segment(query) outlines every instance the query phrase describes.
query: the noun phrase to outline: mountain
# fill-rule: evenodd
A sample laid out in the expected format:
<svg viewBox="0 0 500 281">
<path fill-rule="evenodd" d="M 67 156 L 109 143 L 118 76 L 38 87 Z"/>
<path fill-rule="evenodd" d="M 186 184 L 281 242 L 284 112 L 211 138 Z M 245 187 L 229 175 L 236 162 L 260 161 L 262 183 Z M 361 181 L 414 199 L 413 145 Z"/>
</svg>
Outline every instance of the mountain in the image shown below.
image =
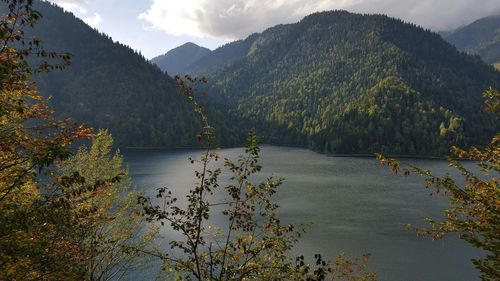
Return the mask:
<svg viewBox="0 0 500 281">
<path fill-rule="evenodd" d="M 445 154 L 451 144 L 467 145 L 481 143 L 498 130 L 498 119 L 482 111 L 482 92 L 490 86 L 500 89 L 500 74 L 478 58 L 459 52 L 437 34 L 408 23 L 381 15 L 362 15 L 339 11 L 311 14 L 297 23 L 272 27 L 262 33 L 252 35 L 246 39 L 228 44 L 210 53 L 193 65 L 191 69 L 205 70 L 210 82 L 209 95 L 213 103 L 240 129 L 256 127 L 267 143 L 294 145 L 305 145 L 317 151 L 332 153 L 363 153 L 384 152 L 404 154 Z"/>
<path fill-rule="evenodd" d="M 178 90 L 176 82 L 157 67 L 152 65 L 140 54 L 91 28 L 73 15 L 56 6 L 44 1 L 37 1 L 35 7 L 44 16 L 34 30 L 28 30 L 30 36 L 42 37 L 45 49 L 60 52 L 68 52 L 72 54 L 71 64 L 67 69 L 37 76 L 36 80 L 43 95 L 52 97 L 52 105 L 61 117 L 69 116 L 94 128 L 108 128 L 119 145 L 132 146 L 170 146 L 191 145 L 196 143 L 195 136 L 200 127 L 190 105 Z"/>
<path fill-rule="evenodd" d="M 484 61 L 491 64 L 500 62 L 500 15 L 496 16 L 493 16 L 480 19 L 468 25 L 448 34 L 444 35 L 444 38 L 449 42 L 454 45 L 460 50 L 473 54 L 476 54 L 482 57 Z"/>
<path fill-rule="evenodd" d="M 182 74 L 180 75 L 186 74 L 189 66 L 197 61 L 206 55 L 211 52 L 210 49 L 202 47 L 190 42 L 188 42 L 180 46 L 169 51 L 165 54 L 154 58 L 151 61 L 152 63 L 157 65 L 160 69 L 167 73 L 171 75 Z"/>
<path fill-rule="evenodd" d="M 240 59 L 246 56 L 254 41 L 259 35 L 258 34 L 254 34 L 249 36 L 246 40 L 238 40 L 227 44 L 219 48 L 204 56 L 188 66 L 186 69 L 186 73 L 193 75 L 201 75 L 210 73 L 215 71 L 218 69 L 228 65 L 235 61 Z"/>
<path fill-rule="evenodd" d="M 461 53 L 436 34 L 410 24 L 380 15 L 362 15 L 339 11 L 312 14 L 296 24 L 280 25 L 224 46 L 206 54 L 186 68 L 188 73 L 209 74 L 208 96 L 202 100 L 208 102 L 207 113 L 216 127 L 221 144 L 239 144 L 246 130 L 254 126 L 267 143 L 304 145 L 321 152 L 346 153 L 385 152 L 407 154 L 441 154 L 452 144 L 468 145 L 482 142 L 498 129 L 498 120 L 481 111 L 482 91 L 491 86 L 500 89 L 500 74 L 478 58 Z M 196 144 L 193 137 L 200 128 L 190 105 L 178 91 L 174 80 L 138 53 L 91 28 L 71 14 L 46 2 L 37 2 L 37 7 L 44 16 L 31 35 L 43 38 L 45 49 L 72 53 L 72 64 L 64 71 L 36 77 L 42 94 L 52 97 L 52 103 L 61 116 L 71 116 L 96 128 L 109 128 L 121 146 L 175 146 Z"/>
</svg>

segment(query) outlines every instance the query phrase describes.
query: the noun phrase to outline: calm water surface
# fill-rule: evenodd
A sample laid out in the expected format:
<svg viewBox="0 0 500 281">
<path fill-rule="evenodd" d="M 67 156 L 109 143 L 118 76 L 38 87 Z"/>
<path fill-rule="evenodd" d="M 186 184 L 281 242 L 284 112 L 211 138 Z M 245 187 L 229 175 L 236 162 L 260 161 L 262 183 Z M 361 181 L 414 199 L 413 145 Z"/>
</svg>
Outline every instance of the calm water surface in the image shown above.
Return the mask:
<svg viewBox="0 0 500 281">
<path fill-rule="evenodd" d="M 429 216 L 439 217 L 441 212 L 447 205 L 445 198 L 437 196 L 429 196 L 429 191 L 423 187 L 423 178 L 416 176 L 409 177 L 395 176 L 386 168 L 381 168 L 374 158 L 332 157 L 315 153 L 306 149 L 271 146 L 263 146 L 261 163 L 264 167 L 259 180 L 272 175 L 286 179 L 275 198 L 281 207 L 279 213 L 283 221 L 296 223 L 305 222 L 314 222 L 294 251 L 311 257 L 318 252 L 332 260 L 341 251 L 352 257 L 360 256 L 364 253 L 371 253 L 370 269 L 377 272 L 379 280 L 386 281 L 478 280 L 478 273 L 473 267 L 470 261 L 470 257 L 479 257 L 481 253 L 454 237 L 434 242 L 427 238 L 416 237 L 415 233 L 404 228 L 404 224 L 422 225 L 422 219 Z M 194 149 L 127 149 L 122 151 L 129 166 L 132 178 L 137 185 L 147 187 L 149 195 L 154 195 L 156 187 L 169 186 L 177 193 L 183 195 L 193 182 L 193 172 L 196 166 L 189 163 L 187 157 L 197 157 L 202 151 Z M 437 174 L 454 173 L 447 166 L 446 161 L 434 160 L 404 160 L 420 167 L 431 169 Z M 220 150 L 222 157 L 236 158 L 243 150 L 235 148 Z M 225 224 L 222 216 L 215 213 L 214 223 Z M 147 272 L 140 275 L 147 276 Z"/>
</svg>

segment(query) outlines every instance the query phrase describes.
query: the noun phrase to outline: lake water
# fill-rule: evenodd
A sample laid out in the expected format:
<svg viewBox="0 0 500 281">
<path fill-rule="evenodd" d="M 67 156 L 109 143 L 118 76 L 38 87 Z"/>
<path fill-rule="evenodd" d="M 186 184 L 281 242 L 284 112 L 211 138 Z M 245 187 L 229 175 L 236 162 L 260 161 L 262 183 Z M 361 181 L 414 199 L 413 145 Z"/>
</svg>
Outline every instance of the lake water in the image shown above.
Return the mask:
<svg viewBox="0 0 500 281">
<path fill-rule="evenodd" d="M 261 163 L 264 167 L 258 178 L 263 179 L 271 175 L 285 178 L 284 184 L 280 188 L 275 200 L 280 204 L 279 216 L 286 222 L 315 222 L 299 243 L 295 251 L 310 257 L 319 252 L 326 258 L 333 259 L 337 253 L 344 252 L 351 257 L 359 257 L 364 253 L 372 253 L 369 269 L 377 272 L 379 281 L 419 281 L 446 280 L 463 281 L 478 280 L 479 275 L 469 260 L 473 257 L 479 257 L 482 253 L 452 235 L 437 242 L 425 237 L 417 237 L 414 232 L 404 229 L 405 224 L 421 225 L 424 217 L 440 217 L 441 211 L 447 207 L 447 199 L 440 196 L 429 196 L 429 191 L 423 187 L 423 178 L 416 176 L 406 177 L 393 175 L 387 168 L 382 168 L 374 158 L 332 157 L 315 153 L 306 149 L 263 145 Z M 127 149 L 122 151 L 135 184 L 148 188 L 148 193 L 154 196 L 156 187 L 169 186 L 177 193 L 184 194 L 193 182 L 193 172 L 196 167 L 188 162 L 188 157 L 198 157 L 202 151 L 194 149 Z M 430 169 L 437 174 L 454 173 L 443 160 L 403 160 L 417 166 Z M 243 149 L 221 149 L 220 154 L 224 157 L 236 158 Z M 214 221 L 222 223 L 221 215 L 215 214 Z"/>
</svg>

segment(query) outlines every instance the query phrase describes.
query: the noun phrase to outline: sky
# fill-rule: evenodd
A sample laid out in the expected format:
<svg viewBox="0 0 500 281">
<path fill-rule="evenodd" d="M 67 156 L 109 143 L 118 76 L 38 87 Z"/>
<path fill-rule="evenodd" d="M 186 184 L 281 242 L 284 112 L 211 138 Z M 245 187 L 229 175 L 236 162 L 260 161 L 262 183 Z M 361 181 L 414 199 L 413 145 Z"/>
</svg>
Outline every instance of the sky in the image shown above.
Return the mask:
<svg viewBox="0 0 500 281">
<path fill-rule="evenodd" d="M 115 40 L 125 44 L 139 51 L 147 58 L 152 58 L 187 42 L 191 42 L 212 49 L 231 41 L 244 38 L 255 32 L 261 32 L 267 28 L 278 24 L 293 23 L 312 13 L 321 11 L 339 9 L 360 13 L 371 13 L 384 14 L 411 22 L 435 31 L 448 31 L 470 23 L 482 17 L 500 14 L 500 0 L 50 0 L 76 15 L 93 27 L 109 35 Z"/>
</svg>

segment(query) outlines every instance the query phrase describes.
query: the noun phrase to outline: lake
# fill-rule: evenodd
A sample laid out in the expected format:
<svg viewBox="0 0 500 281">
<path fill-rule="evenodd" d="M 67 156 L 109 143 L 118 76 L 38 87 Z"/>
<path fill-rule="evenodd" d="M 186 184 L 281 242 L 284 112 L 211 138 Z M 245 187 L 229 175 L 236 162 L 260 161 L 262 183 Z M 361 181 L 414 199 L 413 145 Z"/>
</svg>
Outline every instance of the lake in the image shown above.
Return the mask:
<svg viewBox="0 0 500 281">
<path fill-rule="evenodd" d="M 317 253 L 329 259 L 334 259 L 338 253 L 344 252 L 350 257 L 360 257 L 364 253 L 372 253 L 368 268 L 377 272 L 379 280 L 386 281 L 478 280 L 479 274 L 470 261 L 472 257 L 480 257 L 482 253 L 452 235 L 438 242 L 426 237 L 417 237 L 414 232 L 405 229 L 404 224 L 422 226 L 424 217 L 440 217 L 441 211 L 447 207 L 447 199 L 441 196 L 430 196 L 423 184 L 423 178 L 416 176 L 407 177 L 394 175 L 388 168 L 382 167 L 374 158 L 336 157 L 319 154 L 306 149 L 266 145 L 262 147 L 261 162 L 263 169 L 258 178 L 263 179 L 271 175 L 286 179 L 275 198 L 280 205 L 279 214 L 283 221 L 296 223 L 313 221 L 313 225 L 303 237 L 294 251 L 310 258 Z M 130 173 L 136 185 L 147 187 L 148 194 L 154 196 L 156 187 L 169 186 L 175 193 L 184 194 L 193 182 L 195 165 L 189 164 L 188 157 L 200 156 L 201 150 L 195 149 L 124 149 L 123 153 L 130 168 Z M 436 174 L 455 173 L 443 160 L 403 159 L 408 163 L 433 170 Z M 237 148 L 219 150 L 222 156 L 235 159 L 244 150 Z M 222 223 L 222 215 L 215 213 L 214 222 Z"/>
</svg>

